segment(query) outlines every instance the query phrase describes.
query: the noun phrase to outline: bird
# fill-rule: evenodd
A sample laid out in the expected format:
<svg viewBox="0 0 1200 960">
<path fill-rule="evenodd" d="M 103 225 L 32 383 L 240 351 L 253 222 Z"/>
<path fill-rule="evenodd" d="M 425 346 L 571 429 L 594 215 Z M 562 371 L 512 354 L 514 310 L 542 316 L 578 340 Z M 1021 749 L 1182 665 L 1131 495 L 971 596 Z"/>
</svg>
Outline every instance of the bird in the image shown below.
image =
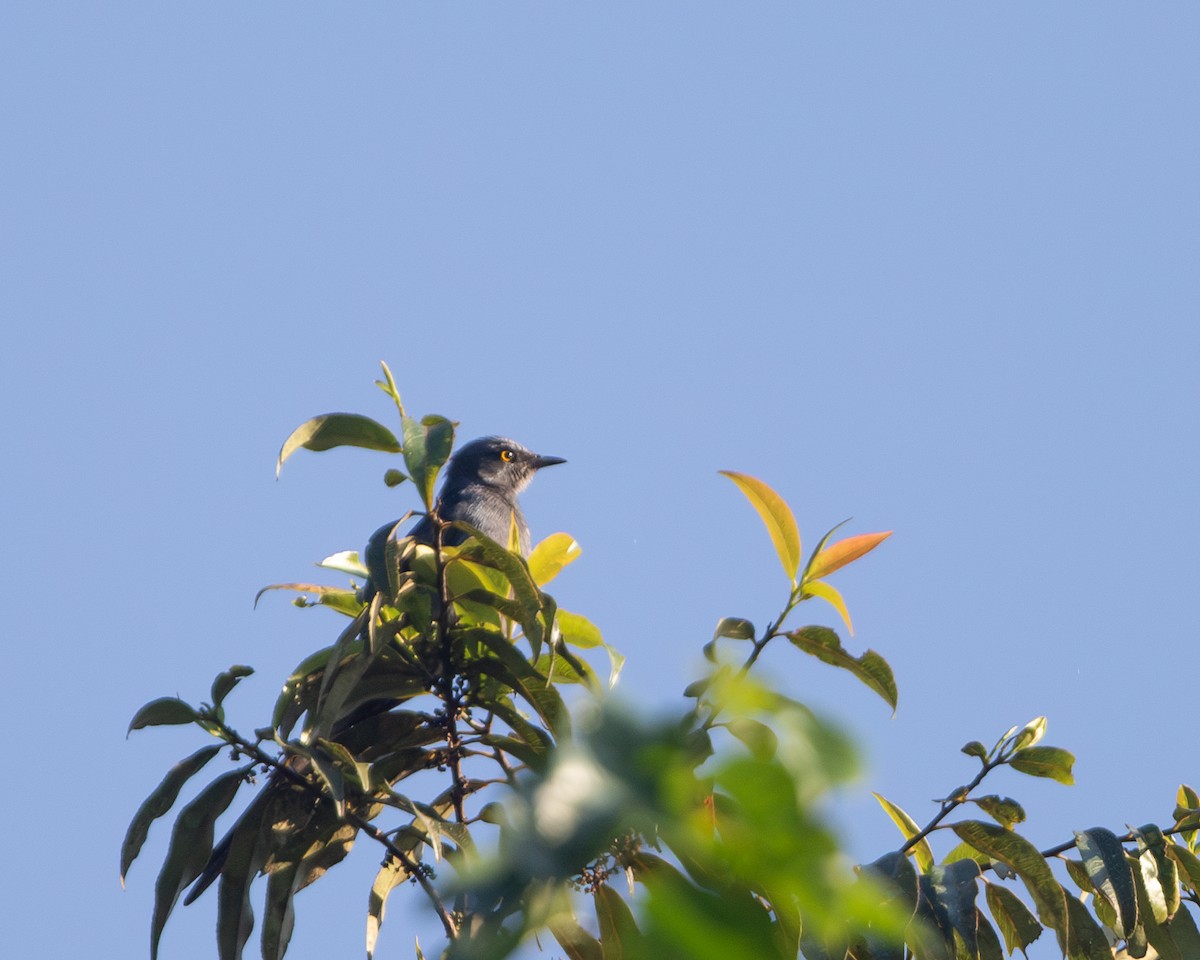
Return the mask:
<svg viewBox="0 0 1200 960">
<path fill-rule="evenodd" d="M 540 469 L 567 462 L 561 457 L 538 455 L 510 438 L 488 435 L 465 444 L 450 460 L 436 506 L 437 516 L 444 522 L 460 521 L 477 529 L 490 539 L 507 546 L 511 528 L 515 522 L 520 553 L 527 556 L 530 549 L 530 531 L 517 499 Z M 369 601 L 380 586 L 388 583 L 385 558 L 387 544 L 400 521 L 394 521 L 379 528 L 369 539 L 363 557 L 371 580 L 361 595 Z M 417 542 L 432 545 L 436 529 L 433 519 L 427 515 L 417 522 L 406 535 Z M 450 528 L 443 532 L 442 545 L 459 546 L 469 537 L 462 529 Z"/>
<path fill-rule="evenodd" d="M 507 545 L 512 525 L 516 524 L 520 553 L 529 555 L 530 531 L 516 497 L 528 486 L 536 472 L 548 466 L 567 462 L 561 457 L 539 455 L 509 438 L 491 435 L 471 441 L 459 449 L 449 461 L 435 510 L 442 523 L 459 521 L 470 525 L 492 540 Z M 386 547 L 400 521 L 394 521 L 379 528 L 371 537 L 363 554 L 370 579 L 359 594 L 369 605 L 354 623 L 364 623 L 379 585 L 387 585 Z M 212 851 L 204 868 L 194 880 L 184 902 L 193 903 L 222 872 L 241 818 Z M 331 735 L 335 741 L 361 721 L 390 708 L 398 701 L 370 700 L 341 720 Z M 263 817 L 269 803 L 282 802 L 281 779 L 276 776 L 242 817 Z M 426 514 L 406 535 L 417 542 L 432 545 L 437 527 L 431 517 Z M 460 528 L 446 528 L 442 535 L 442 545 L 460 546 L 470 535 Z"/>
</svg>

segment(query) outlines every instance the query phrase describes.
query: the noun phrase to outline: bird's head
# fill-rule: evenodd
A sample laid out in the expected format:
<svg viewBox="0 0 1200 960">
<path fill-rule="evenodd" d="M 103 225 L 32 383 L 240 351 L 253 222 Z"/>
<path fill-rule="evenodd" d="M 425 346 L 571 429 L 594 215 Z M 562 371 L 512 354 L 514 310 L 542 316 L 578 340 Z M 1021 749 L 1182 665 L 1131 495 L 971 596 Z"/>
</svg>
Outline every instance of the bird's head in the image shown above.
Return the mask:
<svg viewBox="0 0 1200 960">
<path fill-rule="evenodd" d="M 481 483 L 515 495 L 524 489 L 538 470 L 544 467 L 566 462 L 563 458 L 538 455 L 511 439 L 493 436 L 473 440 L 459 449 L 450 461 L 447 474 L 447 487 Z"/>
</svg>

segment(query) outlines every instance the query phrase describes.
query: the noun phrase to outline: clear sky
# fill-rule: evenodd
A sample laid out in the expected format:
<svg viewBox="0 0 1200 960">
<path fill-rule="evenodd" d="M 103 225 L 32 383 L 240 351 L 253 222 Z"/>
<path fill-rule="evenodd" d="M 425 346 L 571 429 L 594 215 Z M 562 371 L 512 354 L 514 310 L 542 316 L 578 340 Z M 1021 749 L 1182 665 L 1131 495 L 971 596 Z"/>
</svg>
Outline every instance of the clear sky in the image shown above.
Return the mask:
<svg viewBox="0 0 1200 960">
<path fill-rule="evenodd" d="M 290 429 L 309 416 L 338 409 L 390 415 L 371 379 L 386 358 L 412 411 L 458 418 L 463 438 L 499 432 L 571 462 L 539 477 L 524 499 L 535 536 L 566 529 L 582 542 L 583 558 L 555 584 L 562 606 L 590 615 L 630 660 L 621 687 L 634 701 L 674 707 L 719 616 L 768 620 L 786 588 L 762 525 L 719 468 L 757 474 L 792 502 L 807 543 L 849 515 L 849 532 L 897 531 L 875 554 L 835 577 L 857 621 L 851 648 L 875 647 L 893 663 L 902 695 L 897 716 L 851 678 L 781 648 L 762 663 L 778 683 L 849 727 L 863 745 L 868 770 L 838 814 L 855 857 L 873 860 L 898 839 L 868 791 L 880 790 L 921 819 L 974 769 L 958 747 L 1046 713 L 1050 742 L 1077 752 L 1075 788 L 1000 775 L 994 788 L 1026 802 L 1029 837 L 1047 847 L 1086 827 L 1169 822 L 1176 785 L 1200 780 L 1194 746 L 1200 282 L 1200 8 L 1193 3 L 775 3 L 147 4 L 9 3 L 0 15 L 0 305 L 0 399 L 6 414 L 0 540 L 9 604 L 4 636 L 6 955 L 145 957 L 154 881 L 168 832 L 160 823 L 121 892 L 117 851 L 130 815 L 172 762 L 200 745 L 199 734 L 161 729 L 123 738 L 134 709 L 160 694 L 205 699 L 211 676 L 235 662 L 259 669 L 228 702 L 236 724 L 263 724 L 283 675 L 338 628 L 334 615 L 251 599 L 265 583 L 311 579 L 321 556 L 359 546 L 376 526 L 414 504 L 380 482 L 390 457 L 354 451 L 296 455 L 276 483 L 272 460 Z M 366 897 L 379 857 L 363 849 L 299 900 L 296 960 L 360 955 Z M 164 960 L 213 957 L 213 897 L 174 915 L 164 937 Z M 410 957 L 414 928 L 398 908 L 383 927 L 380 957 Z M 810 604 L 807 619 L 835 625 L 835 613 Z"/>
</svg>

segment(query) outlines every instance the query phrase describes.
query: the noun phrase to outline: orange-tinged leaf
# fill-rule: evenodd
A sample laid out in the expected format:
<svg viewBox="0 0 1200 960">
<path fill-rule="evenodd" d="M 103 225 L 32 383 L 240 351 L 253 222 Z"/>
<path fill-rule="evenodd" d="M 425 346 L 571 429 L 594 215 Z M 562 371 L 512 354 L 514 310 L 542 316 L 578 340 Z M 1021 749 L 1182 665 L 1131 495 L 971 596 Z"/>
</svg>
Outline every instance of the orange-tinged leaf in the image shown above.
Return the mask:
<svg viewBox="0 0 1200 960">
<path fill-rule="evenodd" d="M 803 587 L 804 593 L 826 600 L 838 611 L 846 625 L 848 632 L 853 635 L 853 626 L 845 602 L 838 590 L 824 581 L 816 580 L 814 581 L 806 581 Z"/>
<path fill-rule="evenodd" d="M 718 471 L 734 482 L 758 512 L 767 528 L 786 574 L 795 584 L 801 553 L 800 535 L 792 512 L 787 503 L 776 492 L 763 482 L 751 476 L 731 471 Z"/>
<path fill-rule="evenodd" d="M 864 534 L 848 537 L 824 549 L 813 559 L 805 576 L 805 581 L 821 579 L 869 552 L 891 535 L 892 531 Z"/>
</svg>

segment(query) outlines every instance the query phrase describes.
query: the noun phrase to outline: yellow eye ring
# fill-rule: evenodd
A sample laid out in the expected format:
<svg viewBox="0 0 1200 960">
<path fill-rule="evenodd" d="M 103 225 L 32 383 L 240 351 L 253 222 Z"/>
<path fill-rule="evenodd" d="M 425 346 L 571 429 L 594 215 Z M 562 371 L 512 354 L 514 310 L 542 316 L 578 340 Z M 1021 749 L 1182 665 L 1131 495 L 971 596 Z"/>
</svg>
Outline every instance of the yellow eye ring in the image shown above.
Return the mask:
<svg viewBox="0 0 1200 960">
<path fill-rule="evenodd" d="M 508 449 L 502 449 L 499 455 L 502 461 L 507 462 L 512 462 L 514 459 L 514 452 Z"/>
</svg>

